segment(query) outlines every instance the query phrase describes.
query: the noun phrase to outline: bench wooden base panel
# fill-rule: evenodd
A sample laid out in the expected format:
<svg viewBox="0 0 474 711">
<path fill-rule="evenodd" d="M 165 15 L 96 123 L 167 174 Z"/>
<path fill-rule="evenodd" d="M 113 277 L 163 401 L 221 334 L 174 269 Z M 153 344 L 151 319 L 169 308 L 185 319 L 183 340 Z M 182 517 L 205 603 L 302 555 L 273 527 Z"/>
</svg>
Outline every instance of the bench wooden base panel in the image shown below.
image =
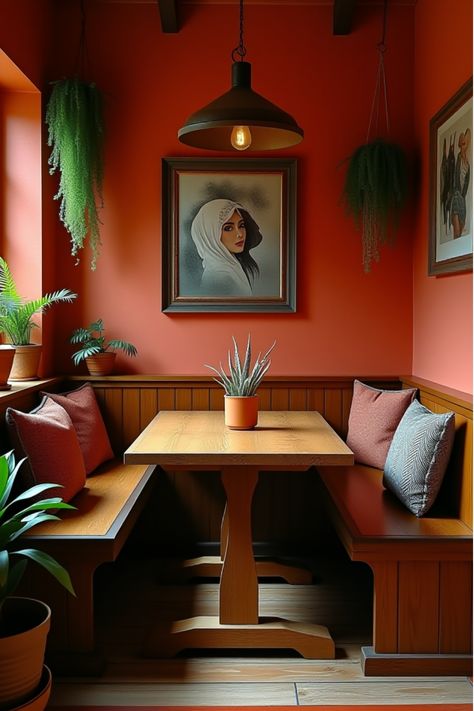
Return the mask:
<svg viewBox="0 0 474 711">
<path fill-rule="evenodd" d="M 213 577 L 220 578 L 222 567 L 222 559 L 218 556 L 202 556 L 191 559 L 169 561 L 159 572 L 159 581 L 188 582 L 194 578 L 205 577 Z M 308 585 L 312 583 L 312 575 L 311 571 L 302 567 L 282 563 L 277 560 L 263 559 L 257 557 L 255 561 L 258 578 L 281 578 L 290 584 L 301 585 Z"/>
<path fill-rule="evenodd" d="M 361 647 L 361 663 L 364 675 L 369 676 L 472 676 L 473 660 L 471 655 L 413 654 L 377 654 L 372 646 Z"/>
<path fill-rule="evenodd" d="M 327 628 L 323 626 L 294 622 L 278 618 L 261 617 L 257 625 L 234 625 L 220 624 L 218 617 L 208 616 L 200 616 L 172 622 L 170 627 L 156 627 L 147 641 L 143 656 L 168 658 L 185 649 L 196 648 L 206 649 L 211 648 L 232 649 L 243 648 L 256 649 L 294 649 L 307 659 L 335 659 L 335 646 Z"/>
<path fill-rule="evenodd" d="M 61 676 L 88 677 L 97 677 L 102 675 L 105 669 L 106 663 L 105 655 L 97 651 L 93 651 L 85 653 L 78 653 L 66 651 L 57 652 L 51 651 L 47 651 L 46 658 L 46 662 L 50 668 L 54 675 Z"/>
</svg>

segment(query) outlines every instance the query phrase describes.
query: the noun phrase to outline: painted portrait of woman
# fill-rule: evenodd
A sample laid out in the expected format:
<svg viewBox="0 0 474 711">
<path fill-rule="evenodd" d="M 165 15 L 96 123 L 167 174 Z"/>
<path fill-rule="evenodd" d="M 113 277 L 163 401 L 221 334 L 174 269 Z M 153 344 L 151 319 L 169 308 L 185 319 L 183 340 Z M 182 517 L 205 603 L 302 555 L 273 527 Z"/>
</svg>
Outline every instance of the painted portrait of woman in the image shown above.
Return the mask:
<svg viewBox="0 0 474 711">
<path fill-rule="evenodd" d="M 211 296 L 252 296 L 254 285 L 260 274 L 259 266 L 251 254 L 251 250 L 258 246 L 262 241 L 263 237 L 257 224 L 248 211 L 240 203 L 227 199 L 214 199 L 204 204 L 198 212 L 191 225 L 191 236 L 202 263 L 202 274 L 200 285 L 202 293 Z"/>
<path fill-rule="evenodd" d="M 295 311 L 296 205 L 296 159 L 280 159 L 271 161 L 239 159 L 163 158 L 163 217 L 162 240 L 163 258 L 162 311 L 220 311 L 224 312 Z"/>
</svg>

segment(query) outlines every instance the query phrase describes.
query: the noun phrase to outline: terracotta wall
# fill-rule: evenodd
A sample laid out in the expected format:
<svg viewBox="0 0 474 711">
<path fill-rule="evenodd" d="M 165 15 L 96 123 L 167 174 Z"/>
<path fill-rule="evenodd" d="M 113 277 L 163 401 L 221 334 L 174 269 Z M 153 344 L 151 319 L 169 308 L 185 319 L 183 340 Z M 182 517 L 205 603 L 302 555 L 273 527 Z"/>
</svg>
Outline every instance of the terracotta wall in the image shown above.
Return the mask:
<svg viewBox="0 0 474 711">
<path fill-rule="evenodd" d="M 416 142 L 420 152 L 419 194 L 414 218 L 414 291 L 413 374 L 468 392 L 472 394 L 472 274 L 427 277 L 429 217 L 429 121 L 467 79 L 472 76 L 472 0 L 418 0 L 415 12 L 415 61 L 414 70 L 415 122 Z"/>
<path fill-rule="evenodd" d="M 50 199 L 58 182 L 43 172 L 43 283 L 49 288 L 67 286 L 81 293 L 77 305 L 52 310 L 45 320 L 46 330 L 55 332 L 58 355 L 47 349 L 47 370 L 71 370 L 67 338 L 73 327 L 102 315 L 112 335 L 134 341 L 141 351 L 138 360 L 118 362 L 123 371 L 193 374 L 206 373 L 203 363 L 224 357 L 232 333 L 242 340 L 250 330 L 258 348 L 278 338 L 272 372 L 278 374 L 400 373 L 413 371 L 417 375 L 472 392 L 470 373 L 472 333 L 470 276 L 426 277 L 428 213 L 428 120 L 471 73 L 471 3 L 467 0 L 456 0 L 457 16 L 453 20 L 450 0 L 419 0 L 417 4 L 390 4 L 386 61 L 393 137 L 415 154 L 420 146 L 420 190 L 405 216 L 396 246 L 385 250 L 369 276 L 362 273 L 359 237 L 339 202 L 344 173 L 339 163 L 364 139 L 375 81 L 376 47 L 381 31 L 381 5 L 360 5 L 352 34 L 345 38 L 332 35 L 332 4 L 258 5 L 247 3 L 245 40 L 253 67 L 255 88 L 291 112 L 305 129 L 305 141 L 298 147 L 280 154 L 298 157 L 298 313 L 282 315 L 195 314 L 161 314 L 161 157 L 210 154 L 186 149 L 177 141 L 176 131 L 188 114 L 229 87 L 230 51 L 238 41 L 235 5 L 182 4 L 181 31 L 175 35 L 162 35 L 156 3 L 117 3 L 87 0 L 89 74 L 105 92 L 107 125 L 105 207 L 102 213 L 103 253 L 96 273 L 89 272 L 86 259 L 76 268 L 69 254 L 68 237 L 55 219 L 56 204 Z M 46 0 L 3 0 L 0 46 L 34 82 L 48 92 L 48 81 L 72 73 L 76 67 L 80 2 L 50 2 Z M 451 47 L 457 51 L 440 52 L 439 47 Z"/>
<path fill-rule="evenodd" d="M 190 113 L 230 87 L 230 52 L 238 41 L 238 12 L 235 4 L 180 4 L 182 28 L 178 34 L 162 35 L 156 3 L 86 2 L 90 74 L 105 93 L 107 125 L 105 207 L 101 214 L 103 249 L 96 273 L 89 272 L 86 256 L 78 269 L 69 255 L 68 238 L 59 227 L 55 246 L 57 285 L 79 290 L 81 301 L 56 316 L 59 370 L 71 370 L 66 342 L 72 327 L 103 316 L 111 335 L 135 342 L 141 355 L 135 360 L 120 360 L 119 369 L 149 373 L 196 374 L 207 373 L 203 364 L 225 358 L 232 334 L 243 340 L 250 330 L 257 349 L 278 338 L 272 369 L 273 374 L 401 373 L 411 371 L 412 307 L 411 239 L 413 219 L 408 210 L 396 246 L 384 250 L 380 264 L 368 275 L 363 273 L 359 237 L 339 201 L 344 175 L 340 163 L 365 139 L 378 61 L 376 46 L 381 34 L 381 6 L 360 6 L 352 35 L 343 38 L 332 35 L 332 4 L 247 4 L 245 41 L 253 68 L 255 89 L 291 112 L 306 130 L 303 144 L 280 154 L 298 157 L 298 310 L 294 315 L 191 314 L 161 314 L 161 157 L 210 154 L 185 148 L 177 140 L 176 131 Z M 412 150 L 413 5 L 394 5 L 389 17 L 387 64 L 393 137 Z M 77 53 L 78 3 L 60 3 L 56 7 L 58 27 L 53 76 L 73 73 Z"/>
</svg>

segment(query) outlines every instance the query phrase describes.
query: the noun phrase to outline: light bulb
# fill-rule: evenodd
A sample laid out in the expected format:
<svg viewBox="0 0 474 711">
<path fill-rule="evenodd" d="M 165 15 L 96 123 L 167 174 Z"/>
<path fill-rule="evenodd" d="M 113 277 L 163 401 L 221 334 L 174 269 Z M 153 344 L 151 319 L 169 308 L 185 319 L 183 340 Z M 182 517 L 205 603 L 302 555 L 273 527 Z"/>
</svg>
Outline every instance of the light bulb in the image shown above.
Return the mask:
<svg viewBox="0 0 474 711">
<path fill-rule="evenodd" d="M 234 149 L 242 151 L 249 148 L 252 142 L 252 138 L 249 126 L 234 126 L 232 130 L 231 137 L 231 143 Z"/>
</svg>

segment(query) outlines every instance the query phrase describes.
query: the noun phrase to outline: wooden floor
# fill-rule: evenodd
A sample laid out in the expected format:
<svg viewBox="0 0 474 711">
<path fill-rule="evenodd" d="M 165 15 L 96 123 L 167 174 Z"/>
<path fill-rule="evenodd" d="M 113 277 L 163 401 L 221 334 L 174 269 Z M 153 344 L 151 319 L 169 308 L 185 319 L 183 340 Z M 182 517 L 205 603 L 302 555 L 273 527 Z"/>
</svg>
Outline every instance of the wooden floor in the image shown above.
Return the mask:
<svg viewBox="0 0 474 711">
<path fill-rule="evenodd" d="M 216 614 L 218 597 L 217 582 L 208 581 L 197 584 L 165 584 L 157 578 L 163 564 L 149 558 L 138 560 L 125 557 L 112 566 L 104 566 L 97 574 L 96 597 L 96 621 L 101 646 L 105 649 L 108 662 L 103 676 L 98 679 L 54 679 L 50 705 L 262 705 L 373 704 L 448 703 L 470 703 L 472 699 L 472 682 L 465 677 L 423 678 L 364 678 L 360 669 L 359 648 L 371 640 L 371 574 L 365 566 L 343 561 L 320 561 L 313 564 L 314 579 L 311 585 L 293 586 L 277 581 L 262 583 L 260 589 L 260 614 L 289 617 L 293 620 L 327 624 L 336 642 L 336 660 L 304 660 L 289 650 L 263 652 L 251 650 L 222 653 L 190 651 L 178 658 L 167 660 L 144 659 L 140 654 L 146 633 L 155 619 L 169 620 L 196 615 Z"/>
</svg>

